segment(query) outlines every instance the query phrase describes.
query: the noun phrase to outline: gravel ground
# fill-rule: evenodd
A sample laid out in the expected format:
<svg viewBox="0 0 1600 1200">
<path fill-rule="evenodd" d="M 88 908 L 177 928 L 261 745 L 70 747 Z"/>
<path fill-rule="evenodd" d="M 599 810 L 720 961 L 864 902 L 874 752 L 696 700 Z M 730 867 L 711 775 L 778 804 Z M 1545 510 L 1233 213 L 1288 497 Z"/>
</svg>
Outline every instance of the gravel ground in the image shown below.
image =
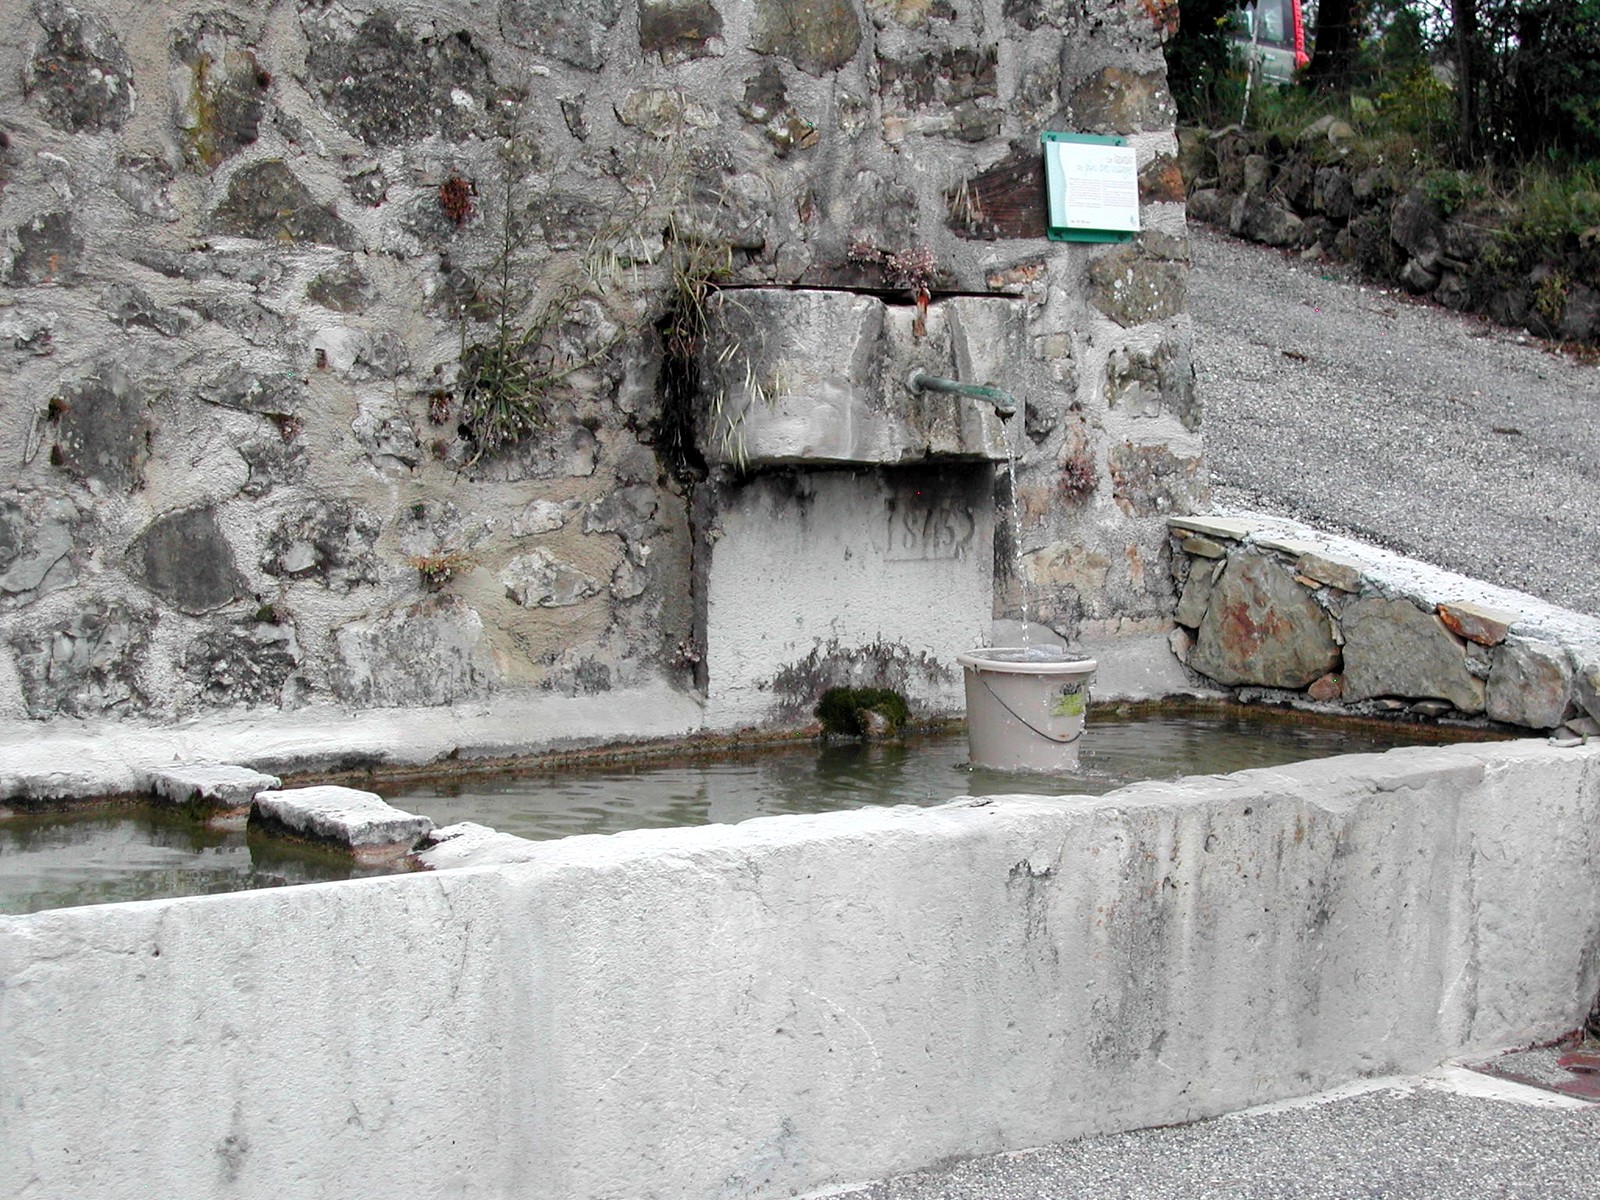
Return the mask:
<svg viewBox="0 0 1600 1200">
<path fill-rule="evenodd" d="M 1470 576 L 1537 595 L 1563 607 L 1600 615 L 1600 562 L 1594 538 L 1600 506 L 1600 366 L 1575 361 L 1524 335 L 1341 276 L 1336 271 L 1191 225 L 1194 266 L 1189 284 L 1198 380 L 1205 411 L 1203 429 L 1216 509 L 1254 509 L 1296 518 L 1315 527 L 1356 537 Z"/>
<path fill-rule="evenodd" d="M 1244 1113 L 1183 1126 L 1086 1139 L 1023 1153 L 986 1157 L 830 1195 L 860 1200 L 1188 1200 L 1198 1197 L 1317 1200 L 1382 1197 L 1397 1200 L 1453 1200 L 1489 1196 L 1535 1200 L 1590 1200 L 1600 1187 L 1600 1107 L 1553 1109 L 1440 1091 L 1375 1091 L 1326 1103 Z"/>
</svg>

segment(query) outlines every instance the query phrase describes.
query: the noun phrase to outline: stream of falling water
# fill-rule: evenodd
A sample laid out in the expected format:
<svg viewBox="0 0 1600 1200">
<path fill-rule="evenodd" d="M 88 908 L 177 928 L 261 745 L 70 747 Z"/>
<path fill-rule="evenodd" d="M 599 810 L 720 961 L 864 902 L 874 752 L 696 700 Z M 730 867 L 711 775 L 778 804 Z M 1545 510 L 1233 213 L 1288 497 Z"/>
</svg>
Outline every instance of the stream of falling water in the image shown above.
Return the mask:
<svg viewBox="0 0 1600 1200">
<path fill-rule="evenodd" d="M 1020 500 L 1017 483 L 1017 460 L 1006 419 L 998 417 L 1007 458 L 1007 467 L 1011 553 L 1011 571 L 1019 590 L 1022 633 L 1022 646 L 1025 650 L 1030 648 L 1029 586 L 1024 567 L 1021 539 L 1022 524 L 1020 510 Z"/>
</svg>

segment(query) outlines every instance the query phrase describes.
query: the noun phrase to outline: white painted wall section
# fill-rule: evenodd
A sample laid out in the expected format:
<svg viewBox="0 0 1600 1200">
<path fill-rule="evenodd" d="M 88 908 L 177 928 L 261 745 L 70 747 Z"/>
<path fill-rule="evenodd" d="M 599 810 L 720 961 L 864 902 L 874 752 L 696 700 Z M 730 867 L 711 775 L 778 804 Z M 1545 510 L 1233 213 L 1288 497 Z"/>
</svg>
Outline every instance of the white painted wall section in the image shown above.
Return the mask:
<svg viewBox="0 0 1600 1200">
<path fill-rule="evenodd" d="M 1401 751 L 1128 789 L 1097 799 L 1008 798 L 561 841 L 524 864 L 206 898 L 68 910 L 0 921 L 0 1176 L 26 1197 L 282 1196 L 777 1197 L 912 1168 L 944 1158 L 1204 1116 L 1329 1087 L 1355 1077 L 1419 1071 L 1455 1054 L 1550 1037 L 1581 1022 L 1600 982 L 1600 751 L 1521 743 Z"/>
<path fill-rule="evenodd" d="M 729 728 L 786 718 L 804 721 L 825 686 L 891 687 L 934 711 L 960 711 L 964 700 L 957 652 L 982 644 L 990 626 L 993 600 L 993 507 L 990 466 L 964 463 L 960 469 L 811 472 L 753 480 L 728 497 L 718 515 L 709 571 L 706 614 L 707 722 L 712 728 Z"/>
</svg>

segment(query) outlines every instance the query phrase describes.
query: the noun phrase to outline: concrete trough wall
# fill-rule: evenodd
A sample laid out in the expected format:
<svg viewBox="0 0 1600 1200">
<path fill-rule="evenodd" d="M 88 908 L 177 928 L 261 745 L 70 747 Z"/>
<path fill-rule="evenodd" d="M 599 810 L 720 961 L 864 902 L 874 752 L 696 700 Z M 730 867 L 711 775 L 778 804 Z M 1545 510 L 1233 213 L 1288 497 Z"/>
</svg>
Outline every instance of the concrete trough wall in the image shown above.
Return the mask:
<svg viewBox="0 0 1600 1200">
<path fill-rule="evenodd" d="M 0 921 L 0 1176 L 19 1197 L 284 1196 L 779 1197 L 963 1155 L 1204 1116 L 1369 1075 L 1418 1069 L 1459 1053 L 1555 1036 L 1583 1020 L 1600 981 L 1600 751 L 1521 743 L 1401 751 L 1128 789 L 1098 799 L 972 799 L 934 810 L 879 810 L 552 842 L 529 864 L 195 899 L 67 910 Z"/>
</svg>

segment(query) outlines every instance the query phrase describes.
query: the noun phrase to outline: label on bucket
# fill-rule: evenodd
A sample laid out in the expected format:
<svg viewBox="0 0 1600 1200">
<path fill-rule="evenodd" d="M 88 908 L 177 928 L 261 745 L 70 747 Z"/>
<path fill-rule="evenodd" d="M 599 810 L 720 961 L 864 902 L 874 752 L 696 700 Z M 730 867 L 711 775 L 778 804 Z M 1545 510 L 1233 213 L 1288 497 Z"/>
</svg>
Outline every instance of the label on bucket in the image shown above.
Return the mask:
<svg viewBox="0 0 1600 1200">
<path fill-rule="evenodd" d="M 1084 715 L 1085 707 L 1085 698 L 1079 685 L 1075 683 L 1064 686 L 1057 696 L 1051 710 L 1052 717 L 1072 717 Z"/>
</svg>

